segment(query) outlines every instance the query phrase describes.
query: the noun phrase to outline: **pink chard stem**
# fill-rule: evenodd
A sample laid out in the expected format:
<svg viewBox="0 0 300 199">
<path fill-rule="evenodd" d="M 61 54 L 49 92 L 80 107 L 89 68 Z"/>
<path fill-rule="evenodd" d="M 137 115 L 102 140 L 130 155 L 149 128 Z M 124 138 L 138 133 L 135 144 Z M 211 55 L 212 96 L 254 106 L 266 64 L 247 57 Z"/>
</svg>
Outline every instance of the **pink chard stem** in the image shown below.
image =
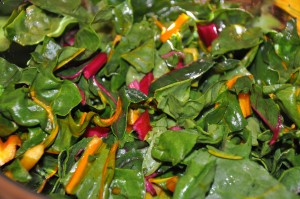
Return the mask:
<svg viewBox="0 0 300 199">
<path fill-rule="evenodd" d="M 96 56 L 92 61 L 87 64 L 84 68 L 83 74 L 86 79 L 88 79 L 96 74 L 104 65 L 107 61 L 107 54 L 102 52 L 97 55 Z"/>
</svg>

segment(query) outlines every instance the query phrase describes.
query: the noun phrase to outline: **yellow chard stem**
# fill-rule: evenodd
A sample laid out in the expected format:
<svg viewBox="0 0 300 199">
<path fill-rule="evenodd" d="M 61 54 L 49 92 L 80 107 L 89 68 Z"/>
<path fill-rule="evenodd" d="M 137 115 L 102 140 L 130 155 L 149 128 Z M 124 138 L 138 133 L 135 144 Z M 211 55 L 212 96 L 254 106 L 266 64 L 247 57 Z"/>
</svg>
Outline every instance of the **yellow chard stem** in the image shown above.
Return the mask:
<svg viewBox="0 0 300 199">
<path fill-rule="evenodd" d="M 209 148 L 208 153 L 212 154 L 210 155 L 214 155 L 214 156 L 226 159 L 238 160 L 243 159 L 243 157 L 231 154 L 226 153 L 218 150 L 210 149 Z"/>
<path fill-rule="evenodd" d="M 300 33 L 300 5 L 299 0 L 274 0 L 274 5 L 280 8 L 289 14 L 293 17 L 297 18 L 297 30 L 299 35 Z"/>
<path fill-rule="evenodd" d="M 24 154 L 21 160 L 20 161 L 21 165 L 28 171 L 36 165 L 36 164 L 40 159 L 44 153 L 44 149 L 45 149 L 43 144 L 39 144 L 27 150 Z"/>
<path fill-rule="evenodd" d="M 47 105 L 41 101 L 37 98 L 36 99 L 36 95 L 34 91 L 31 91 L 30 94 L 33 101 L 45 109 L 48 114 L 48 118 L 52 124 L 53 129 L 52 130 L 50 134 L 43 143 L 44 147 L 46 148 L 50 146 L 54 141 L 59 131 L 59 129 L 57 123 L 54 118 L 54 115 L 50 106 Z"/>
<path fill-rule="evenodd" d="M 106 182 L 109 181 L 110 177 L 112 177 L 113 176 L 109 175 L 108 170 L 110 169 L 114 170 L 115 166 L 115 158 L 116 154 L 119 144 L 119 142 L 117 142 L 112 145 L 112 148 L 111 148 L 105 163 L 102 171 L 102 175 L 100 189 L 99 198 L 102 199 L 103 199 Z"/>
</svg>

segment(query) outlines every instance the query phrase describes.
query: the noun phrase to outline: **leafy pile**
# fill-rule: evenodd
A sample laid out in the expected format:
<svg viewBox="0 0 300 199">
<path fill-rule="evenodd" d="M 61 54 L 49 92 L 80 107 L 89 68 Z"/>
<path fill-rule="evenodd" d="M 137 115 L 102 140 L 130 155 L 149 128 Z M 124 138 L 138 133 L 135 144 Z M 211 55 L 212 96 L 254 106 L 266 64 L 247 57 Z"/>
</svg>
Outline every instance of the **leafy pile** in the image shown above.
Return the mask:
<svg viewBox="0 0 300 199">
<path fill-rule="evenodd" d="M 4 0 L 0 6 L 0 139 L 0 161 L 1 173 L 35 191 L 53 198 L 261 198 L 298 198 L 300 182 L 300 130 L 300 40 L 294 18 L 289 20 L 282 30 L 278 20 L 267 13 L 262 12 L 257 16 L 232 4 L 215 1 L 162 0 L 158 1 L 120 0 L 61 0 L 51 1 L 31 0 L 27 1 L 13 0 Z"/>
</svg>

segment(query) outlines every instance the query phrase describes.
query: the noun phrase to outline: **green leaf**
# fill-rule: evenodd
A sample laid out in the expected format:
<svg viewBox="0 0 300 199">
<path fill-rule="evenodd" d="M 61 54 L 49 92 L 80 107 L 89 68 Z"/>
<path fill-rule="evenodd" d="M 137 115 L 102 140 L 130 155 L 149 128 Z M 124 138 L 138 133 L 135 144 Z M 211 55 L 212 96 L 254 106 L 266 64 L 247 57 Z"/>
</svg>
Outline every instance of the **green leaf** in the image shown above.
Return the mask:
<svg viewBox="0 0 300 199">
<path fill-rule="evenodd" d="M 250 118 L 247 118 L 248 125 L 246 126 L 246 130 L 247 129 L 251 132 L 252 142 L 252 146 L 257 146 L 259 145 L 258 140 L 258 135 L 261 133 L 258 119 L 257 119 L 253 117 L 248 117 Z"/>
<path fill-rule="evenodd" d="M 205 198 L 206 194 L 209 190 L 214 178 L 216 166 L 216 158 L 205 151 L 199 150 L 194 152 L 187 158 L 186 162 L 187 166 L 186 170 L 182 176 L 181 175 L 178 182 L 177 182 L 173 197 L 176 198 L 188 199 L 191 198 Z"/>
<path fill-rule="evenodd" d="M 73 108 L 78 105 L 81 101 L 81 96 L 76 85 L 68 80 L 60 80 L 56 78 L 49 74 L 38 73 L 32 85 L 32 90 L 36 92 L 37 99 L 41 100 L 47 105 L 51 106 L 53 113 L 59 115 L 64 116 L 68 114 L 71 110 Z"/>
<path fill-rule="evenodd" d="M 11 14 L 16 7 L 17 6 L 22 3 L 22 0 L 3 0 L 2 3 L 2 5 L 0 7 L 0 13 L 4 15 L 8 15 Z"/>
<path fill-rule="evenodd" d="M 21 69 L 15 65 L 11 63 L 10 63 L 4 59 L 5 58 L 0 57 L 0 75 L 1 73 L 0 85 L 4 87 L 2 88 L 6 88 L 9 84 L 17 82 L 20 79 L 21 75 Z"/>
<path fill-rule="evenodd" d="M 114 93 L 115 92 L 119 90 L 120 90 L 123 85 L 126 84 L 126 77 L 130 75 L 125 75 L 123 74 L 127 74 L 129 70 L 129 65 L 126 61 L 122 60 L 121 62 L 120 60 L 120 66 L 116 72 L 117 73 L 113 75 L 111 81 L 111 89 Z M 133 76 L 132 78 L 134 78 Z"/>
<path fill-rule="evenodd" d="M 239 24 L 245 26 L 250 24 L 253 19 L 253 17 L 251 13 L 244 10 L 245 9 L 237 8 L 223 8 L 216 10 L 214 14 L 215 14 L 214 23 L 218 24 L 222 24 L 226 26 L 233 24 Z"/>
<path fill-rule="evenodd" d="M 17 151 L 16 156 L 19 156 L 26 152 L 28 149 L 41 143 L 45 140 L 48 135 L 44 130 L 39 127 L 33 127 L 28 129 L 27 139 L 23 141 L 22 145 L 20 147 Z"/>
<path fill-rule="evenodd" d="M 80 0 L 73 0 L 75 1 L 67 0 L 58 0 L 52 3 L 48 2 L 45 2 L 41 0 L 32 0 L 33 4 L 40 6 L 44 9 L 46 8 L 47 9 L 50 11 L 54 11 L 61 12 L 59 11 L 71 12 L 75 10 L 76 10 L 77 7 L 80 6 L 81 2 Z"/>
<path fill-rule="evenodd" d="M 258 45 L 262 42 L 262 32 L 260 28 L 252 28 L 246 29 L 245 27 L 238 25 L 233 25 L 226 27 L 220 34 L 218 38 L 213 41 L 212 46 L 211 52 L 214 57 L 222 55 L 228 52 L 240 50 L 244 49 L 248 49 L 254 47 Z M 231 45 L 234 43 L 236 45 Z"/>
<path fill-rule="evenodd" d="M 262 167 L 256 163 L 248 159 L 240 160 L 235 160 L 217 159 L 217 167 L 214 182 L 212 185 L 209 195 L 205 198 L 209 199 L 216 198 L 237 198 L 237 199 L 249 197 L 257 198 L 261 197 L 267 199 L 298 198 L 296 195 L 290 192 L 280 183 L 275 179 Z"/>
<path fill-rule="evenodd" d="M 244 158 L 249 158 L 251 152 L 252 146 L 252 139 L 251 132 L 246 129 L 241 132 L 230 134 L 224 142 L 222 147 L 225 153 L 229 153 L 234 155 L 243 157 Z"/>
<path fill-rule="evenodd" d="M 98 35 L 93 28 L 92 28 L 88 26 L 82 28 L 76 33 L 74 46 L 81 48 L 85 48 L 91 51 L 92 52 L 94 52 L 99 49 L 101 41 Z"/>
<path fill-rule="evenodd" d="M 74 144 L 75 144 L 77 140 L 71 131 L 77 127 L 77 130 L 79 131 L 73 132 L 79 135 L 83 133 L 85 128 L 87 125 L 88 124 L 84 124 L 83 123 L 82 128 L 78 128 L 78 124 L 74 124 L 75 122 L 70 120 L 74 120 L 73 119 L 70 113 L 69 115 L 64 118 L 59 118 L 58 121 L 59 131 L 54 142 L 49 149 L 51 151 L 58 153 L 69 148 Z"/>
<path fill-rule="evenodd" d="M 147 96 L 141 92 L 135 89 L 131 89 L 126 87 L 123 87 L 120 92 L 120 94 L 122 102 L 122 110 L 123 110 L 120 116 L 114 124 L 113 122 L 112 129 L 113 131 L 116 136 L 120 139 L 123 137 L 125 132 L 126 132 L 127 122 L 127 114 L 128 114 L 127 110 L 131 103 L 138 103 L 143 101 L 147 99 Z"/>
<path fill-rule="evenodd" d="M 147 176 L 153 173 L 160 167 L 162 163 L 154 158 L 152 155 L 152 150 L 155 146 L 156 141 L 162 133 L 163 133 L 167 130 L 166 127 L 159 127 L 155 126 L 157 127 L 153 127 L 151 131 L 148 133 L 147 142 L 149 143 L 149 147 L 147 149 L 145 154 L 144 155 L 142 164 L 142 168 L 145 175 L 146 176 Z"/>
<path fill-rule="evenodd" d="M 275 102 L 277 102 L 280 106 L 280 107 L 289 118 L 298 126 L 300 126 L 300 114 L 298 110 L 298 108 L 300 105 L 300 99 L 298 95 L 298 92 L 300 88 L 298 86 L 294 86 L 287 84 L 283 85 L 279 85 L 269 86 L 263 89 L 269 90 L 272 89 L 272 90 L 275 95 Z"/>
<path fill-rule="evenodd" d="M 44 186 L 47 182 L 52 176 L 52 175 L 56 173 L 58 166 L 57 160 L 56 158 L 49 155 L 46 155 L 42 157 L 42 158 L 39 162 L 35 170 L 31 172 L 32 179 L 25 185 L 33 191 L 38 191 L 40 187 Z"/>
<path fill-rule="evenodd" d="M 45 128 L 47 124 L 47 114 L 44 108 L 41 107 L 32 101 L 28 96 L 28 94 L 29 94 L 27 90 L 22 88 L 20 88 L 15 90 L 9 91 L 5 91 L 1 97 L 0 98 L 0 111 L 2 115 L 13 122 L 17 123 L 16 124 L 28 127 L 32 127 L 37 125 L 41 125 L 43 129 L 44 128 Z"/>
<path fill-rule="evenodd" d="M 154 33 L 150 23 L 146 20 L 143 20 L 137 23 L 134 23 L 131 29 L 126 36 L 123 36 L 121 40 L 114 50 L 114 52 L 111 57 L 108 61 L 104 69 L 105 74 L 108 75 L 114 74 L 118 67 L 119 67 L 120 61 L 120 57 L 124 54 L 138 47 L 142 44 L 154 38 Z M 149 34 L 144 34 L 146 32 Z M 150 50 L 153 51 L 153 49 Z"/>
<path fill-rule="evenodd" d="M 247 93 L 251 90 L 253 82 L 252 79 L 249 78 L 249 76 L 243 76 L 239 78 L 238 78 L 235 83 L 232 87 L 231 90 L 233 90 L 237 93 L 235 94 L 243 93 Z"/>
<path fill-rule="evenodd" d="M 131 4 L 131 0 L 125 0 L 124 2 L 118 5 L 114 8 L 114 24 L 117 34 L 123 35 L 127 35 L 127 34 L 130 30 L 132 26 L 133 20 L 133 12 Z"/>
<path fill-rule="evenodd" d="M 182 68 L 182 69 L 175 70 L 159 78 L 150 85 L 149 94 L 149 96 L 153 95 L 156 90 L 178 82 L 184 81 L 189 79 L 192 80 L 200 78 L 211 68 L 214 66 L 214 62 L 213 62 L 206 60 L 198 60 L 190 65 L 190 66 Z"/>
<path fill-rule="evenodd" d="M 17 130 L 18 129 L 18 125 L 16 123 L 5 117 L 1 114 L 0 115 L 0 137 L 5 137 L 11 134 Z"/>
<path fill-rule="evenodd" d="M 1 42 L 0 48 L 0 52 L 6 51 L 10 46 L 10 44 L 11 42 L 6 38 L 5 33 L 3 29 L 4 26 L 8 18 L 0 16 L 0 44 Z"/>
<path fill-rule="evenodd" d="M 284 68 L 280 62 L 280 70 L 278 67 L 274 68 L 275 64 L 271 64 L 266 60 L 269 54 L 269 60 L 274 60 L 271 62 L 275 63 L 274 59 L 275 60 L 278 60 L 278 56 L 274 53 L 270 51 L 272 51 L 272 49 L 270 49 L 270 44 L 266 44 L 264 45 L 263 45 L 259 48 L 255 58 L 254 62 L 250 68 L 250 71 L 254 77 L 255 81 L 260 84 L 265 85 L 275 84 L 279 82 L 281 76 L 282 77 L 285 73 Z"/>
<path fill-rule="evenodd" d="M 280 177 L 279 181 L 290 191 L 296 194 L 300 193 L 299 192 L 299 180 L 298 176 L 300 175 L 300 167 L 294 167 L 285 171 Z"/>
<path fill-rule="evenodd" d="M 15 181 L 19 182 L 23 182 L 24 183 L 29 182 L 32 178 L 27 170 L 23 167 L 18 159 L 15 159 L 13 162 L 6 167 L 4 168 L 10 171 Z"/>
<path fill-rule="evenodd" d="M 133 103 L 138 103 L 144 101 L 148 99 L 147 95 L 146 95 L 140 91 L 136 89 L 133 89 L 125 87 L 124 90 L 125 90 L 125 94 L 128 100 Z"/>
<path fill-rule="evenodd" d="M 42 0 L 33 0 L 32 3 L 37 6 L 43 9 L 51 12 L 56 13 L 59 15 L 63 15 L 69 17 L 76 18 L 76 21 L 84 22 L 85 23 L 89 23 L 92 21 L 92 17 L 90 13 L 81 5 L 81 1 L 79 0 L 71 1 L 73 0 L 58 0 L 54 2 L 46 2 Z"/>
<path fill-rule="evenodd" d="M 223 92 L 218 96 L 217 103 L 220 105 L 213 109 L 212 109 L 205 114 L 204 115 L 199 121 L 199 122 L 207 125 L 210 124 L 220 124 L 226 126 L 232 132 L 242 130 L 247 124 L 247 122 L 243 116 L 236 95 L 234 95 L 229 92 Z"/>
<path fill-rule="evenodd" d="M 37 7 L 33 5 L 26 8 L 26 10 L 21 11 L 19 14 L 12 22 L 5 26 L 5 30 L 8 38 L 22 45 L 32 45 L 37 44 L 43 40 L 47 36 L 51 36 L 55 37 L 60 36 L 66 27 L 68 25 L 77 21 L 71 17 L 65 17 L 61 18 L 57 17 L 47 16 L 45 12 Z"/>
<path fill-rule="evenodd" d="M 150 39 L 150 40 L 132 51 L 124 54 L 121 57 L 127 61 L 139 72 L 145 73 L 145 74 L 149 72 L 154 68 L 155 58 L 155 45 L 154 40 Z"/>
<path fill-rule="evenodd" d="M 186 119 L 193 119 L 197 117 L 204 106 L 204 102 L 201 93 L 192 91 L 190 91 L 191 87 L 191 82 L 188 78 L 188 80 L 180 82 L 175 83 L 157 90 L 156 91 L 154 97 L 158 103 L 157 107 L 170 116 L 177 120 L 179 125 L 183 124 Z"/>
<path fill-rule="evenodd" d="M 286 63 L 288 68 L 293 69 L 297 68 L 299 66 L 300 62 L 299 56 L 300 54 L 300 49 L 299 45 L 300 43 L 300 39 L 297 31 L 296 22 L 295 20 L 291 20 L 287 22 L 285 30 L 280 33 L 275 34 L 271 35 L 273 39 L 274 43 L 274 47 L 276 51 L 276 54 Z"/>
<path fill-rule="evenodd" d="M 204 131 L 200 126 L 196 126 L 197 129 L 200 134 L 197 142 L 200 143 L 212 144 L 216 144 L 221 142 L 224 136 L 227 132 L 226 130 L 226 126 L 222 125 L 213 124 L 209 124 L 207 128 L 207 132 Z"/>
<path fill-rule="evenodd" d="M 157 159 L 164 162 L 170 162 L 174 165 L 178 164 L 181 160 L 183 160 L 186 156 L 192 149 L 196 143 L 198 136 L 198 134 L 191 130 L 181 130 L 177 131 L 167 130 L 157 138 L 157 139 L 152 150 L 152 156 Z"/>
<path fill-rule="evenodd" d="M 191 80 L 190 79 L 183 81 L 179 81 L 162 88 L 156 90 L 154 97 L 157 100 L 158 104 L 158 108 L 163 110 L 166 113 L 176 119 L 179 118 L 179 114 L 177 113 L 177 109 L 172 109 L 175 107 L 179 108 L 180 106 L 185 104 L 189 100 L 190 94 L 190 92 Z"/>
<path fill-rule="evenodd" d="M 251 92 L 250 99 L 252 108 L 258 113 L 263 120 L 270 128 L 274 130 L 275 129 L 278 122 L 278 118 L 280 117 L 280 111 L 278 107 L 274 101 L 270 98 L 266 98 L 263 94 L 261 88 L 258 86 L 254 86 Z"/>
<path fill-rule="evenodd" d="M 110 186 L 110 190 L 117 190 L 121 192 L 117 193 L 113 193 L 113 191 L 110 192 L 110 198 L 117 199 L 126 198 L 130 198 L 143 199 L 145 194 L 144 181 L 144 176 L 142 172 L 134 170 L 126 169 L 116 169 L 115 172 L 114 178 Z"/>
<path fill-rule="evenodd" d="M 142 163 L 144 156 L 143 148 L 145 145 L 146 144 L 141 141 L 139 143 L 138 141 L 136 142 L 134 137 L 132 136 L 134 135 L 127 134 L 126 133 L 122 139 L 122 142 L 125 142 L 124 146 L 121 150 L 127 151 L 123 153 L 124 154 L 116 159 L 116 168 L 129 169 L 139 171 L 141 171 L 142 167 Z"/>
</svg>

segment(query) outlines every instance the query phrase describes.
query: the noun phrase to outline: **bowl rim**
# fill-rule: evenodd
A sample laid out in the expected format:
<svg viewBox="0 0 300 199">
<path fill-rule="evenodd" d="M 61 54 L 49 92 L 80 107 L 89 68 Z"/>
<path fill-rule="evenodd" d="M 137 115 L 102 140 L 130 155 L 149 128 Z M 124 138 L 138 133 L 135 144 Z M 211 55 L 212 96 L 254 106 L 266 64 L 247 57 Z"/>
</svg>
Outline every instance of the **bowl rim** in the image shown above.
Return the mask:
<svg viewBox="0 0 300 199">
<path fill-rule="evenodd" d="M 28 199 L 26 198 L 35 199 L 47 199 L 47 197 L 41 194 L 34 192 L 21 184 L 14 181 L 9 178 L 2 173 L 0 171 L 0 183 L 1 187 L 0 194 L 0 198 L 7 199 Z"/>
</svg>

